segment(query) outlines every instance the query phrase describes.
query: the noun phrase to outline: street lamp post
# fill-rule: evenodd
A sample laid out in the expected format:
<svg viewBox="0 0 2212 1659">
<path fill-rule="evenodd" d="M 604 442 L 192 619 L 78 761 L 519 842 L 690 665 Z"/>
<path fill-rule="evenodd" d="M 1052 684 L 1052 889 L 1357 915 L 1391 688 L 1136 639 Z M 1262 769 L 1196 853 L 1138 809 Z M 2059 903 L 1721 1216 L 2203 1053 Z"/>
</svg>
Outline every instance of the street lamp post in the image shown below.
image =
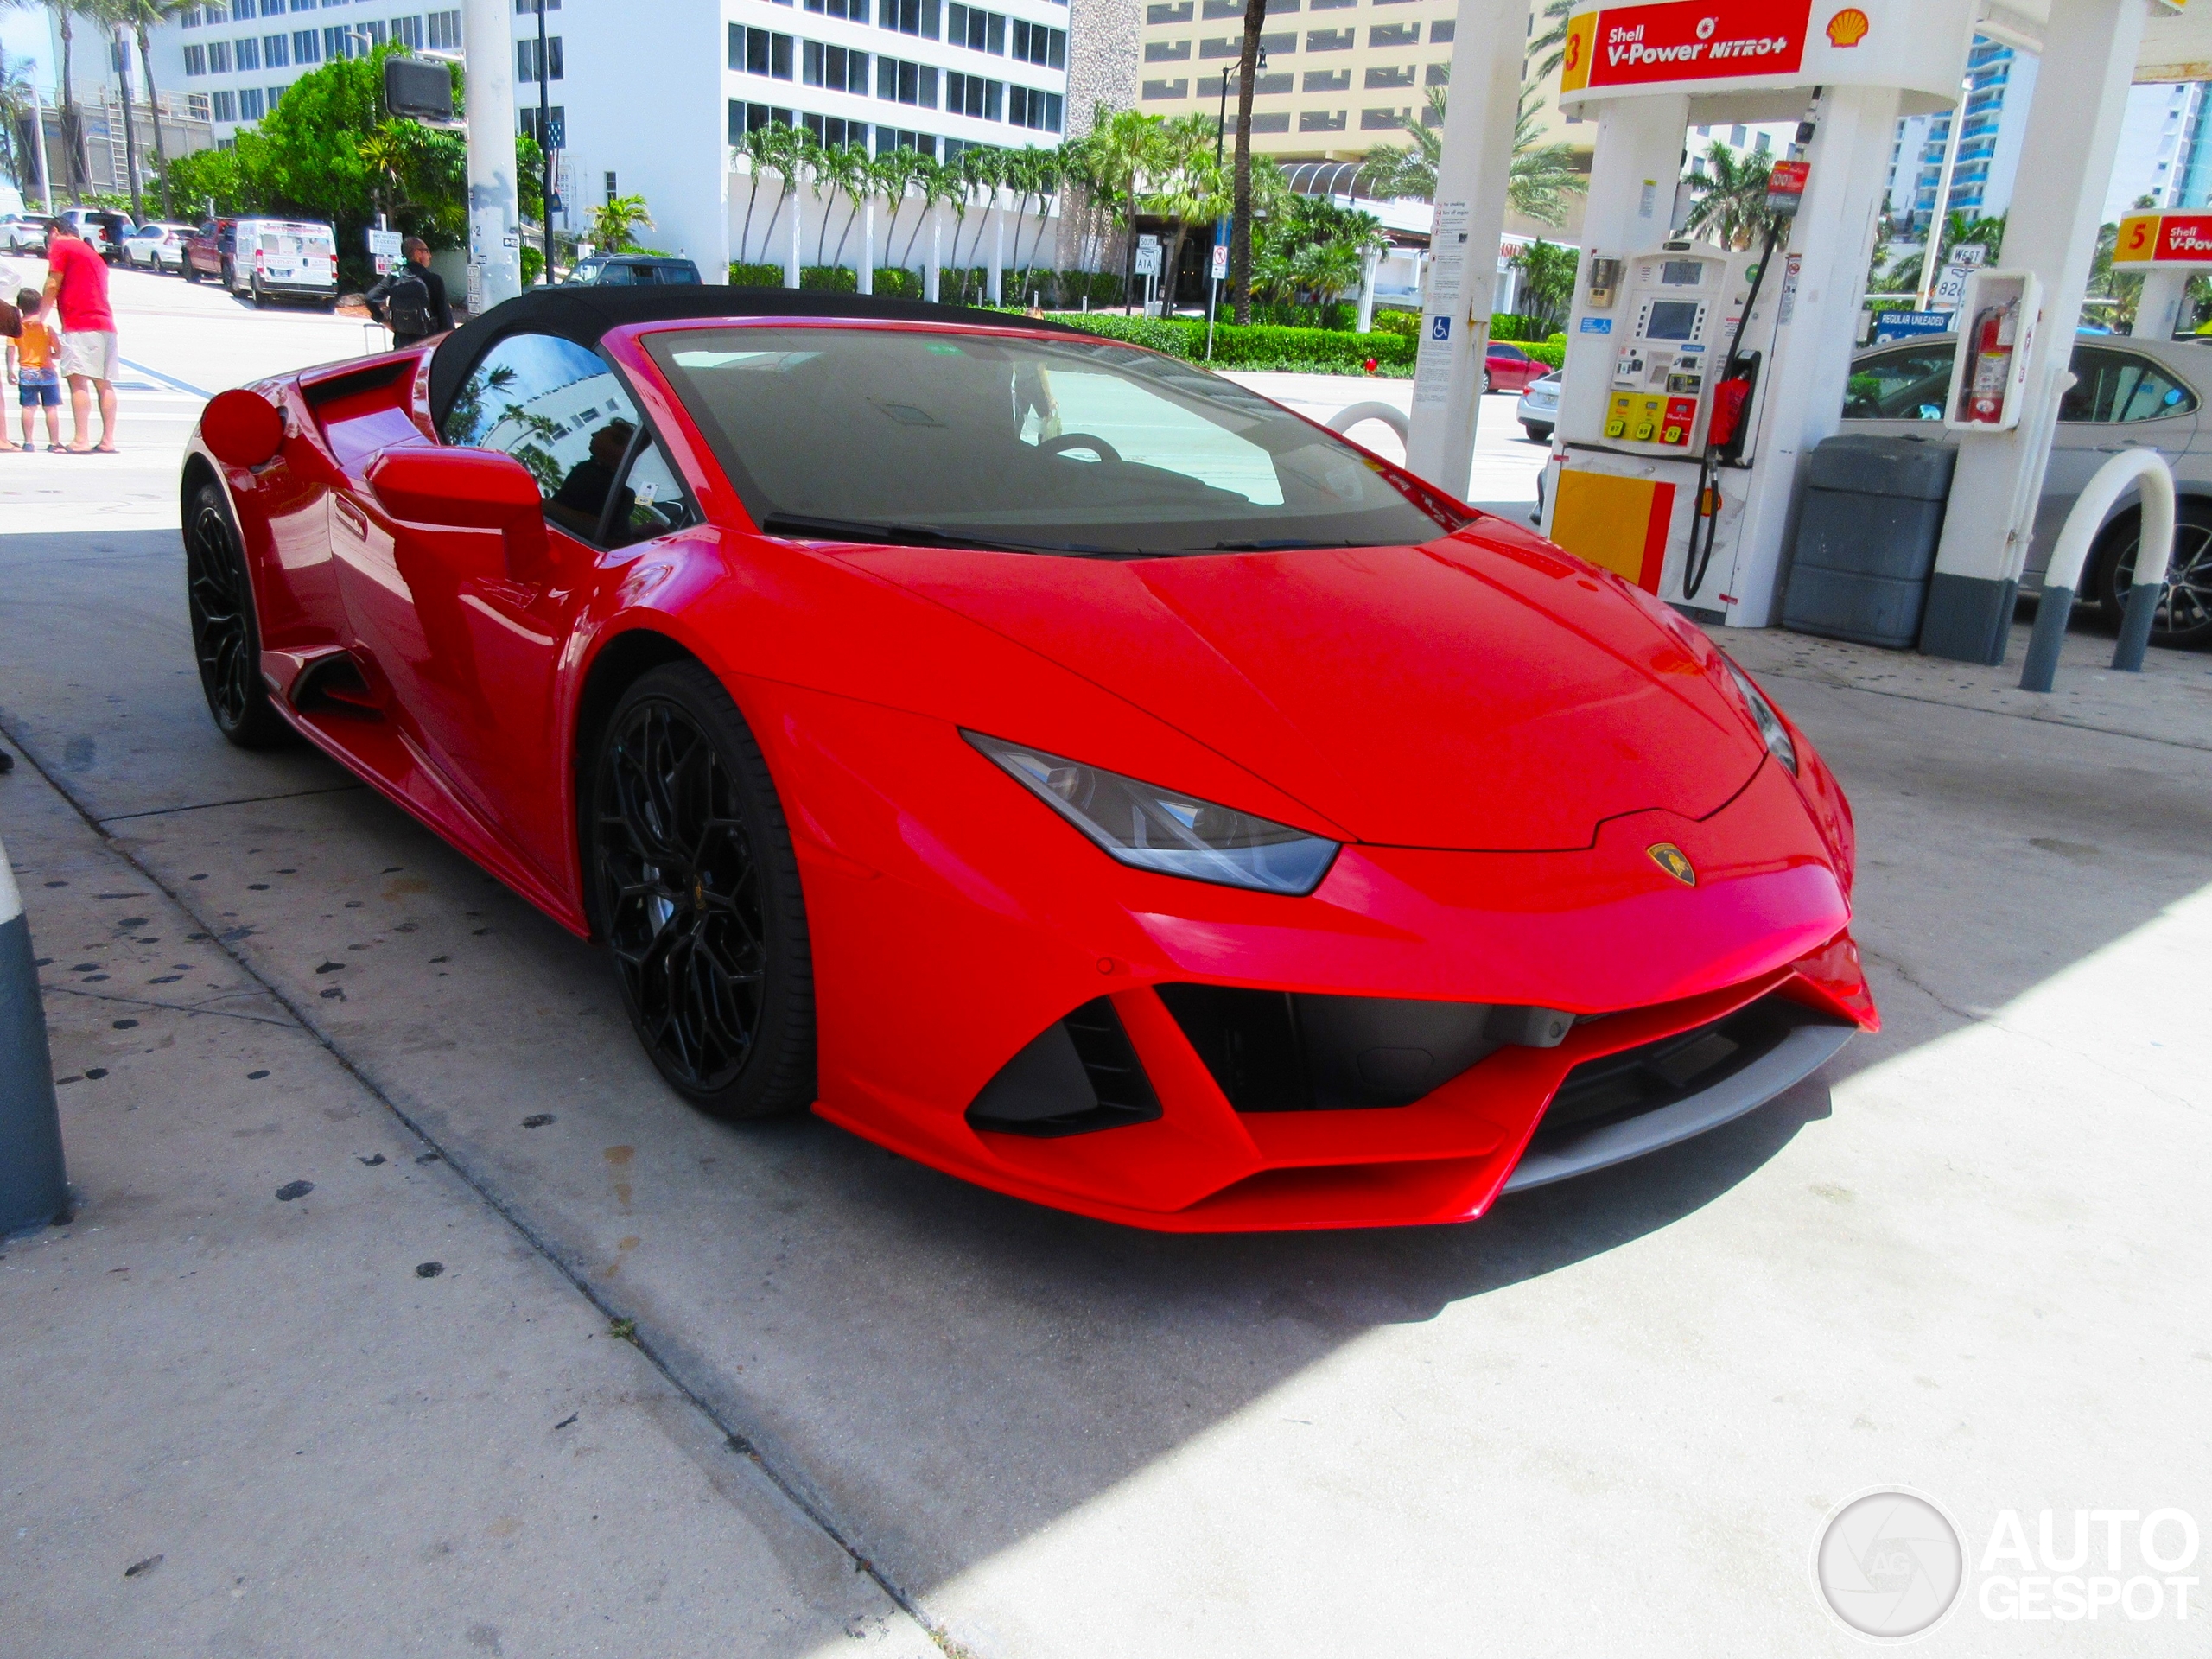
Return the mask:
<svg viewBox="0 0 2212 1659">
<path fill-rule="evenodd" d="M 537 138 L 540 151 L 542 235 L 543 260 L 543 281 L 550 286 L 552 281 L 553 258 L 552 207 L 554 194 L 553 150 L 550 103 L 548 51 L 545 19 L 546 0 L 534 0 L 537 16 L 537 69 L 539 116 Z"/>
<path fill-rule="evenodd" d="M 1224 163 L 1226 123 L 1226 99 L 1230 84 L 1230 67 L 1225 64 L 1221 70 L 1221 85 L 1217 136 L 1217 172 Z M 1211 360 L 1214 327 L 1222 278 L 1213 275 L 1209 286 L 1208 324 L 1206 360 Z M 1267 49 L 1262 44 L 1258 50 L 1255 64 L 1255 73 L 1267 67 Z M 1217 219 L 1215 247 L 1224 245 L 1220 220 Z M 1210 272 L 1215 254 L 1210 249 Z"/>
</svg>

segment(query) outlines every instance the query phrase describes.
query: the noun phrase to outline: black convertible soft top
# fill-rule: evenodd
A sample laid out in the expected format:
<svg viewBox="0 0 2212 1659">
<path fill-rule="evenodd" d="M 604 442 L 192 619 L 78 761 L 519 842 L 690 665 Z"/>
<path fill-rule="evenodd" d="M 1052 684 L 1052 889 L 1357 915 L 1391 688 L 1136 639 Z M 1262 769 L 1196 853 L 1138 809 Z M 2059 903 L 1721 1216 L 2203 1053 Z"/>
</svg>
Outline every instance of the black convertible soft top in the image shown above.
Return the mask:
<svg viewBox="0 0 2212 1659">
<path fill-rule="evenodd" d="M 732 317 L 797 316 L 889 320 L 1025 327 L 1080 334 L 1066 325 L 972 308 L 812 290 L 688 284 L 645 287 L 585 285 L 537 288 L 500 304 L 446 336 L 433 353 L 429 377 L 432 416 L 439 427 L 474 365 L 501 339 L 516 333 L 550 334 L 593 348 L 610 328 L 641 322 Z"/>
</svg>

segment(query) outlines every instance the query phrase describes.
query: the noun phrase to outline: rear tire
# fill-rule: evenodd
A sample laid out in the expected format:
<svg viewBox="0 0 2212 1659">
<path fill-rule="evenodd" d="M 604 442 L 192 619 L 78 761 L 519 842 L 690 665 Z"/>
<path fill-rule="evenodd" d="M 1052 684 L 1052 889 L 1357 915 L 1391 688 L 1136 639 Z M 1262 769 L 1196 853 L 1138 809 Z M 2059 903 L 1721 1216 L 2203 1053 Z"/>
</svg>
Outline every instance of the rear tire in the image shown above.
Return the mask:
<svg viewBox="0 0 2212 1659">
<path fill-rule="evenodd" d="M 1524 432 L 1529 440 L 1539 442 L 1548 442 L 1552 435 L 1554 429 L 1550 426 L 1533 423 L 1522 422 Z"/>
<path fill-rule="evenodd" d="M 198 284 L 201 279 L 201 274 L 198 267 L 187 257 L 182 267 L 182 273 L 188 283 Z"/>
<path fill-rule="evenodd" d="M 204 696 L 215 725 L 229 742 L 245 750 L 266 750 L 291 742 L 294 734 L 270 699 L 259 667 L 260 641 L 253 595 L 238 535 L 224 491 L 211 480 L 194 493 L 184 530 L 190 630 Z"/>
<path fill-rule="evenodd" d="M 669 663 L 640 677 L 619 700 L 588 762 L 587 886 L 594 928 L 607 946 L 624 1002 L 639 1040 L 672 1089 L 711 1115 L 735 1121 L 803 1111 L 816 1096 L 816 1046 L 810 944 L 795 855 L 771 777 L 749 728 L 721 683 L 700 664 Z"/>
<path fill-rule="evenodd" d="M 2154 618 L 2149 642 L 2163 648 L 2190 648 L 2212 644 L 2212 502 L 2186 497 L 2177 503 L 2176 526 L 2166 586 Z M 2126 592 L 2132 582 L 2140 537 L 2141 509 L 2136 506 L 2116 517 L 2104 531 L 2093 556 L 2094 594 L 2109 624 L 2116 628 L 2124 618 Z"/>
</svg>

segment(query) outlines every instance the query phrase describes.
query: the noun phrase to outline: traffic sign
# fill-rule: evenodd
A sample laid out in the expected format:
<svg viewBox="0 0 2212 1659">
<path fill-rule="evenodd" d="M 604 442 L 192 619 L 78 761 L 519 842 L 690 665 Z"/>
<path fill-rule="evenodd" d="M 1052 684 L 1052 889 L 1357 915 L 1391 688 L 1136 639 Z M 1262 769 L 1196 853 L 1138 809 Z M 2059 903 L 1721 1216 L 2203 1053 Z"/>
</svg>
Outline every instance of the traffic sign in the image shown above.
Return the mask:
<svg viewBox="0 0 2212 1659">
<path fill-rule="evenodd" d="M 1211 276 L 1214 280 L 1225 280 L 1229 273 L 1230 257 L 1230 248 L 1225 245 L 1217 243 L 1212 247 L 1211 267 Z"/>
<path fill-rule="evenodd" d="M 373 256 L 392 258 L 398 258 L 402 252 L 402 235 L 398 232 L 372 227 L 366 231 L 367 251 Z"/>
<path fill-rule="evenodd" d="M 1161 249 L 1156 238 L 1141 238 L 1135 251 L 1135 272 L 1140 276 L 1157 276 L 1160 271 L 1162 260 Z"/>
<path fill-rule="evenodd" d="M 1972 268 L 1964 264 L 1954 263 L 1947 267 L 1933 289 L 1933 302 L 1936 307 L 1955 309 L 1962 301 L 1967 282 Z"/>
</svg>

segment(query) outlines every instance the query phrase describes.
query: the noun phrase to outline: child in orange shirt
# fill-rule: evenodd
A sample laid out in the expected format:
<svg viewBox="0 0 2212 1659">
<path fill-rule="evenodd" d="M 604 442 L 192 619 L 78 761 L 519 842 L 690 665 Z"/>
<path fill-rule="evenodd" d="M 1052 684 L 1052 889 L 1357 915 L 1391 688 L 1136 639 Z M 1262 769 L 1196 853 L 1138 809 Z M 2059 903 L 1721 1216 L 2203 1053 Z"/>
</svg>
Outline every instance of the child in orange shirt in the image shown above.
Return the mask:
<svg viewBox="0 0 2212 1659">
<path fill-rule="evenodd" d="M 8 342 L 6 378 L 18 386 L 24 450 L 35 449 L 35 410 L 44 408 L 50 454 L 62 450 L 60 425 L 60 382 L 54 363 L 55 341 L 51 328 L 38 315 L 43 298 L 37 291 L 26 289 L 17 296 L 17 308 L 21 313 L 20 335 Z"/>
</svg>

